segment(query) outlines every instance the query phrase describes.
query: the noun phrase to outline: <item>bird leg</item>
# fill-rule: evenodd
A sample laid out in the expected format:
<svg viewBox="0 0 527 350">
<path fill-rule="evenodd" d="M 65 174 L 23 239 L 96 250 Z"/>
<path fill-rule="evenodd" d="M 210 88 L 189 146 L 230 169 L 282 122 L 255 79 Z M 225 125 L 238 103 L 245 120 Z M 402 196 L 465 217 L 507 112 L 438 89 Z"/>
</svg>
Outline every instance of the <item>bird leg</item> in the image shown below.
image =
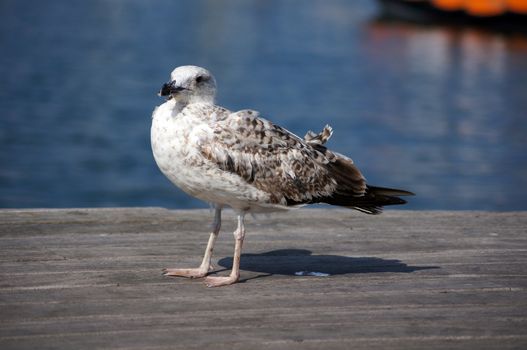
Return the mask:
<svg viewBox="0 0 527 350">
<path fill-rule="evenodd" d="M 192 278 L 198 278 L 205 277 L 209 272 L 211 268 L 211 259 L 215 241 L 217 237 L 220 230 L 221 224 L 221 207 L 216 207 L 214 219 L 212 227 L 212 232 L 209 238 L 208 242 L 201 265 L 197 268 L 169 268 L 163 269 L 163 275 L 168 276 L 178 276 Z"/>
<path fill-rule="evenodd" d="M 235 247 L 233 260 L 233 264 L 230 276 L 209 276 L 205 278 L 205 282 L 208 287 L 216 287 L 228 285 L 235 283 L 238 281 L 240 274 L 240 263 L 241 253 L 245 232 L 244 219 L 245 213 L 238 214 L 238 226 L 236 230 L 233 234 L 235 239 Z"/>
</svg>

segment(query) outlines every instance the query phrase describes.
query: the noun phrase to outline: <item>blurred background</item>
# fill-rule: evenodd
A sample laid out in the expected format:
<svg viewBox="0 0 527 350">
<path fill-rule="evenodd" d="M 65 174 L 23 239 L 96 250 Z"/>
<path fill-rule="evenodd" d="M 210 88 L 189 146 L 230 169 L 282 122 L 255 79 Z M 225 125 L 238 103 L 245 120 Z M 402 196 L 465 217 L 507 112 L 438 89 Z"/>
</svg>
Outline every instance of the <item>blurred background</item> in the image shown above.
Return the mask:
<svg viewBox="0 0 527 350">
<path fill-rule="evenodd" d="M 214 73 L 219 85 L 218 103 L 233 110 L 251 108 L 302 137 L 310 129 L 318 132 L 327 122 L 335 128 L 329 147 L 352 157 L 372 184 L 408 189 L 418 194 L 402 209 L 527 210 L 527 37 L 521 26 L 522 17 L 498 21 L 497 29 L 478 20 L 467 26 L 464 9 L 451 8 L 455 23 L 445 23 L 431 7 L 411 8 L 393 1 L 357 0 L 320 0 L 316 1 L 274 0 L 181 1 L 105 0 L 1 0 L 0 9 L 0 208 L 59 207 L 159 206 L 174 208 L 208 207 L 203 203 L 186 195 L 169 183 L 158 169 L 151 154 L 149 135 L 152 109 L 164 101 L 156 95 L 174 67 L 186 64 L 202 65 Z M 507 25 L 519 18 L 519 25 Z"/>
</svg>

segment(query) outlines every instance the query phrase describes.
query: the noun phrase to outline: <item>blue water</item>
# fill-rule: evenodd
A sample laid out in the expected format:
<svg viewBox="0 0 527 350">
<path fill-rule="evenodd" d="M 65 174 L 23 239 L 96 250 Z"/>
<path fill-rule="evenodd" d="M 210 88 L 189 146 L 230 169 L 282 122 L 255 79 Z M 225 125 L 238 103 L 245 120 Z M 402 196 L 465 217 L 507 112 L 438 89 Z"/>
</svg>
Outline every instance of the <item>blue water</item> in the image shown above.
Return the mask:
<svg viewBox="0 0 527 350">
<path fill-rule="evenodd" d="M 188 208 L 207 206 L 174 188 L 159 172 L 150 153 L 149 132 L 152 109 L 163 101 L 155 95 L 175 66 L 186 64 L 204 65 L 215 74 L 219 85 L 219 103 L 231 109 L 252 108 L 301 136 L 308 129 L 319 130 L 328 122 L 335 131 L 329 147 L 352 157 L 372 184 L 404 188 L 417 193 L 406 209 L 465 209 L 510 210 L 527 209 L 527 38 L 519 35 L 505 35 L 472 29 L 383 23 L 375 20 L 378 10 L 374 1 L 218 1 L 66 0 L 34 1 L 2 0 L 0 6 L 0 207 L 63 207 L 158 206 Z"/>
</svg>

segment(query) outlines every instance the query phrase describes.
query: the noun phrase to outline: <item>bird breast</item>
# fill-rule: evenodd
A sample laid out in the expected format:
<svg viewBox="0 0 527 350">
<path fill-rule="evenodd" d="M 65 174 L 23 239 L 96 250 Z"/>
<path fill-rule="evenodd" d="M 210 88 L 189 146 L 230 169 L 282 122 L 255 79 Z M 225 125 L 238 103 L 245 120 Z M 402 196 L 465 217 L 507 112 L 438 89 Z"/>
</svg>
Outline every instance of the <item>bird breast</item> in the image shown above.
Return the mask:
<svg viewBox="0 0 527 350">
<path fill-rule="evenodd" d="M 194 168 L 203 162 L 203 156 L 197 150 L 196 145 L 199 145 L 210 131 L 208 126 L 194 119 L 189 115 L 182 113 L 174 114 L 172 109 L 166 103 L 154 110 L 151 131 L 151 145 L 155 161 L 162 172 L 170 181 L 190 194 L 194 195 L 201 185 L 200 180 L 196 178 Z"/>
</svg>

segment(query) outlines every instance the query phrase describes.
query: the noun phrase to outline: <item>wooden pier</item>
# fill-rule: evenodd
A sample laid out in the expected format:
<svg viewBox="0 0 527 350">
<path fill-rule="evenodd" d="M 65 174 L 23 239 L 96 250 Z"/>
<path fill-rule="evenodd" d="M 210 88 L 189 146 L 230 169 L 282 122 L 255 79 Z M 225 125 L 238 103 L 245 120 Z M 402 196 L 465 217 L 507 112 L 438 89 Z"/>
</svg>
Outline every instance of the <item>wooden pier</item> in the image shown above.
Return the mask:
<svg viewBox="0 0 527 350">
<path fill-rule="evenodd" d="M 206 288 L 202 281 L 163 277 L 160 270 L 165 267 L 191 267 L 199 264 L 207 240 L 212 213 L 206 210 L 169 210 L 157 208 L 122 209 L 0 210 L 0 349 L 228 349 L 527 349 L 527 212 L 496 213 L 388 211 L 377 217 L 345 210 L 308 209 L 248 219 L 247 234 L 241 266 L 241 283 L 229 287 Z M 234 220 L 233 213 L 226 211 L 214 258 L 217 273 L 225 275 L 232 261 Z M 309 276 L 314 271 L 330 276 Z"/>
</svg>

